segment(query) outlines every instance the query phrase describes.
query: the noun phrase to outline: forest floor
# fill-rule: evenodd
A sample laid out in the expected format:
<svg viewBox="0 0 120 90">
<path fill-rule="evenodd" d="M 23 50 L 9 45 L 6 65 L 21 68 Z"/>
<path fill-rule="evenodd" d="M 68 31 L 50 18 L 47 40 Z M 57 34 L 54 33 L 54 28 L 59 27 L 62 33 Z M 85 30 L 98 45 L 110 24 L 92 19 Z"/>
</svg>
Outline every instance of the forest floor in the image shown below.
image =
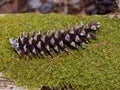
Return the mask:
<svg viewBox="0 0 120 90">
<path fill-rule="evenodd" d="M 33 14 L 18 14 L 0 15 L 0 90 L 8 89 L 9 90 L 14 90 L 14 86 L 13 85 L 14 83 L 17 87 L 22 87 L 20 88 L 16 88 L 15 90 L 23 90 L 22 86 L 23 87 L 26 88 L 40 88 L 43 86 L 47 86 L 52 88 L 57 87 L 72 86 L 74 89 L 79 90 L 107 90 L 105 89 L 114 90 L 119 90 L 120 88 L 120 33 L 120 15 L 106 15 L 98 16 L 100 15 L 92 16 L 82 16 L 78 15 L 74 16 L 70 15 L 48 14 L 37 14 L 31 13 Z M 49 57 L 51 56 L 46 56 L 45 59 L 33 58 L 31 61 L 28 57 L 26 60 L 18 58 L 17 54 L 12 50 L 9 43 L 9 39 L 12 37 L 15 38 L 19 36 L 21 32 L 30 32 L 34 31 L 37 32 L 40 30 L 43 32 L 48 31 L 46 30 L 53 31 L 62 29 L 66 29 L 69 26 L 73 27 L 76 23 L 80 24 L 81 20 L 85 24 L 92 21 L 99 22 L 101 23 L 101 26 L 100 31 L 97 36 L 97 40 L 93 41 L 87 45 L 86 49 L 79 48 L 79 51 L 75 50 L 70 50 L 72 54 L 68 55 L 63 52 L 59 54 L 54 54 L 54 58 Z"/>
</svg>

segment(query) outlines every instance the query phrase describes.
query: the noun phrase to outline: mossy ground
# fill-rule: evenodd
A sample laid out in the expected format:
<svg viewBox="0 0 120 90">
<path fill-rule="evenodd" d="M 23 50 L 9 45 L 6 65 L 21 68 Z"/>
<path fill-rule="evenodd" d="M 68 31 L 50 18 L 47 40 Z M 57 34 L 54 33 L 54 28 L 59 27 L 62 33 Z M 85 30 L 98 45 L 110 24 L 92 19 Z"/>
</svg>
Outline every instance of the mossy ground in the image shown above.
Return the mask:
<svg viewBox="0 0 120 90">
<path fill-rule="evenodd" d="M 76 16 L 52 14 L 48 14 L 44 15 L 40 14 L 25 14 L 21 15 L 7 15 L 4 17 L 0 17 L 0 71 L 2 71 L 6 77 L 7 77 L 15 81 L 16 85 L 21 86 L 28 86 L 29 88 L 45 86 L 54 87 L 61 87 L 65 85 L 71 85 L 77 90 L 116 90 L 120 89 L 120 21 L 116 18 L 111 19 L 106 16 Z M 79 48 L 79 51 L 74 50 L 70 50 L 72 54 L 68 55 L 63 52 L 59 54 L 54 54 L 54 58 L 47 56 L 43 59 L 34 58 L 31 60 L 28 58 L 27 60 L 21 59 L 19 59 L 17 55 L 10 47 L 9 42 L 9 38 L 14 37 L 14 38 L 18 37 L 21 32 L 29 32 L 34 31 L 38 32 L 40 30 L 43 32 L 50 30 L 52 31 L 60 29 L 66 29 L 67 26 L 73 26 L 77 23 L 80 23 L 82 20 L 85 24 L 91 21 L 98 21 L 102 24 L 101 25 L 100 31 L 98 35 L 98 39 L 95 41 L 93 41 L 87 45 L 87 48 L 83 50 L 84 49 Z"/>
</svg>

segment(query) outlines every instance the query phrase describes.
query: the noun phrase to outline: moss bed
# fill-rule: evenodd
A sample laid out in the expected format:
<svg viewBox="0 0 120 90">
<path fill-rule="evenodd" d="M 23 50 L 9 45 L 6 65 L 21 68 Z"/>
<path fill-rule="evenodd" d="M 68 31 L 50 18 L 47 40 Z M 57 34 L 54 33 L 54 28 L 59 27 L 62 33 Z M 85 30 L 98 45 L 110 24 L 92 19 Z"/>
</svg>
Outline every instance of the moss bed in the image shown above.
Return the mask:
<svg viewBox="0 0 120 90">
<path fill-rule="evenodd" d="M 47 86 L 52 88 L 56 87 L 71 86 L 75 89 L 78 90 L 116 90 L 120 89 L 120 19 L 116 18 L 111 19 L 107 16 L 75 16 L 69 15 L 47 14 L 41 15 L 43 14 L 17 14 L 15 15 L 9 15 L 1 16 L 0 19 L 0 71 L 3 72 L 5 77 L 9 78 L 14 81 L 17 86 L 26 86 L 29 88 L 40 88 L 43 86 Z M 100 32 L 99 33 L 96 41 L 92 41 L 92 43 L 87 44 L 87 48 L 83 50 L 80 46 L 79 51 L 75 50 L 70 50 L 72 54 L 68 55 L 64 52 L 57 54 L 54 53 L 54 58 L 49 57 L 51 56 L 46 56 L 45 59 L 33 58 L 31 61 L 28 57 L 27 60 L 21 59 L 19 59 L 17 55 L 11 48 L 9 44 L 9 38 L 13 37 L 16 38 L 22 32 L 29 32 L 34 31 L 38 32 L 40 29 L 43 33 L 44 32 L 48 30 L 55 31 L 53 30 L 66 29 L 68 25 L 69 26 L 73 27 L 76 23 L 80 23 L 82 20 L 85 24 L 91 21 L 99 21 L 101 24 Z"/>
</svg>

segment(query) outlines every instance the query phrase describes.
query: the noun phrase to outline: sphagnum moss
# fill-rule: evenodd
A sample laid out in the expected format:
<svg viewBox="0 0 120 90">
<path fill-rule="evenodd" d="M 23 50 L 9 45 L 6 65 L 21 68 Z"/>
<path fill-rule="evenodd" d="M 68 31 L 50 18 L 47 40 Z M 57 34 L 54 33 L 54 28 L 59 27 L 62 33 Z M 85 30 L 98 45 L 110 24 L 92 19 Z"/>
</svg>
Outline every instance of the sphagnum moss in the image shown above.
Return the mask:
<svg viewBox="0 0 120 90">
<path fill-rule="evenodd" d="M 116 90 L 120 89 L 120 74 L 120 53 L 119 55 L 120 47 L 120 21 L 116 18 L 110 19 L 106 16 L 78 16 L 51 14 L 41 15 L 43 14 L 23 14 L 19 15 L 5 15 L 4 17 L 0 17 L 0 71 L 4 73 L 5 76 L 15 81 L 16 85 L 21 86 L 27 86 L 30 88 L 45 86 L 54 87 L 61 87 L 65 85 L 70 85 L 76 89 L 77 90 L 92 90 L 90 89 L 95 90 L 105 89 Z M 53 58 L 49 57 L 49 56 L 44 59 L 33 58 L 31 61 L 29 58 L 27 60 L 21 59 L 19 59 L 17 55 L 10 47 L 9 42 L 9 38 L 13 37 L 15 38 L 22 32 L 29 32 L 34 31 L 38 32 L 40 29 L 43 33 L 44 32 L 48 30 L 53 30 L 66 29 L 68 25 L 69 26 L 73 27 L 76 23 L 80 23 L 82 20 L 85 24 L 91 21 L 99 21 L 101 24 L 100 32 L 98 35 L 98 39 L 87 45 L 87 48 L 84 50 L 80 48 L 79 51 L 73 50 L 71 50 L 72 55 L 67 55 L 63 52 L 59 54 L 55 54 Z"/>
</svg>

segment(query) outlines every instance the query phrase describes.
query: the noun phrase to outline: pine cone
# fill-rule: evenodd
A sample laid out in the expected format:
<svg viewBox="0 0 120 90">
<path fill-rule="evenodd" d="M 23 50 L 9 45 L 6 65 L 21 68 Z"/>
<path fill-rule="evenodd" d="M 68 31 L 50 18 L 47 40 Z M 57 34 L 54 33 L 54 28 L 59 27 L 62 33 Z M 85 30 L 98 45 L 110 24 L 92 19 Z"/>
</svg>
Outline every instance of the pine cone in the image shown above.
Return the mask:
<svg viewBox="0 0 120 90">
<path fill-rule="evenodd" d="M 18 56 L 21 58 L 26 56 L 27 55 L 32 59 L 33 56 L 38 56 L 40 58 L 44 58 L 44 55 L 48 54 L 49 55 L 52 57 L 53 57 L 53 52 L 52 54 L 53 49 L 56 53 L 62 52 L 60 51 L 64 51 L 68 54 L 69 52 L 68 47 L 72 48 L 73 49 L 78 49 L 78 46 L 81 46 L 83 49 L 86 48 L 86 43 L 89 43 L 92 39 L 95 40 L 96 38 L 96 34 L 99 30 L 100 24 L 99 22 L 95 23 L 92 22 L 88 23 L 85 27 L 82 22 L 80 26 L 74 26 L 73 28 L 69 28 L 67 31 L 61 30 L 62 31 L 53 32 L 50 34 L 49 32 L 45 32 L 42 36 L 41 32 L 36 33 L 32 33 L 32 35 L 30 35 L 30 33 L 25 34 L 27 35 L 21 34 L 20 35 L 17 39 L 10 38 L 9 41 L 10 44 L 14 51 L 17 52 Z"/>
</svg>

